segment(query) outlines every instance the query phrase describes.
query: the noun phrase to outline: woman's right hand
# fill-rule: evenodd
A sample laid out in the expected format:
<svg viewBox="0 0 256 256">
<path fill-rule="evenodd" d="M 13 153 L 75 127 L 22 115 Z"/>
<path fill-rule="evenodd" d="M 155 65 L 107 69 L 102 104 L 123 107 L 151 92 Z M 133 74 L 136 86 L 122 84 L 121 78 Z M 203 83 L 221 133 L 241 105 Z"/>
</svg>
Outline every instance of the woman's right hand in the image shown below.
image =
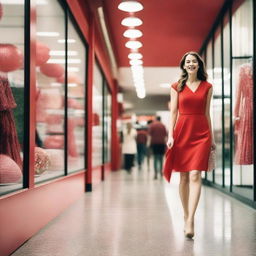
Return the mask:
<svg viewBox="0 0 256 256">
<path fill-rule="evenodd" d="M 174 140 L 172 136 L 170 137 L 168 137 L 167 143 L 167 147 L 169 148 L 173 148 L 172 147 L 174 143 Z"/>
</svg>

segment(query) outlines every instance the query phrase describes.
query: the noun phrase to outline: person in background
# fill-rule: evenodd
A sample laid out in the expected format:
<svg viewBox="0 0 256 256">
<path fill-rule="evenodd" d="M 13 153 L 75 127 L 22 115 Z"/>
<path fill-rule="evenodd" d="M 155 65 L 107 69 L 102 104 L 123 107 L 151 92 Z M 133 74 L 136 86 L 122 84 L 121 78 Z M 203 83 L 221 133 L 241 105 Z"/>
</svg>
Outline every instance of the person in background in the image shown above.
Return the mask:
<svg viewBox="0 0 256 256">
<path fill-rule="evenodd" d="M 129 173 L 130 173 L 132 168 L 134 165 L 134 159 L 135 155 L 137 152 L 136 140 L 137 134 L 137 132 L 133 127 L 131 122 L 127 123 L 125 128 L 123 132 L 123 138 L 122 151 L 124 155 L 124 169 Z"/>
<path fill-rule="evenodd" d="M 150 169 L 150 160 L 152 153 L 152 151 L 150 143 L 150 139 L 148 137 L 147 141 L 146 150 L 147 164 L 148 172 Z M 148 134 L 148 130 L 150 125 L 153 121 L 152 120 L 148 120 L 147 123 L 147 132 Z"/>
<path fill-rule="evenodd" d="M 147 132 L 145 128 L 140 128 L 138 129 L 137 130 L 137 136 L 136 140 L 137 144 L 137 159 L 139 170 L 141 170 L 144 159 L 146 154 L 147 140 Z"/>
<path fill-rule="evenodd" d="M 163 159 L 165 152 L 166 149 L 167 133 L 166 127 L 164 125 L 161 121 L 161 117 L 157 116 L 155 121 L 149 126 L 149 131 L 148 131 L 150 138 L 150 142 L 153 153 L 154 161 L 154 170 L 155 172 L 154 179 L 157 179 L 158 173 L 160 174 L 160 177 L 162 177 L 162 173 Z"/>
</svg>

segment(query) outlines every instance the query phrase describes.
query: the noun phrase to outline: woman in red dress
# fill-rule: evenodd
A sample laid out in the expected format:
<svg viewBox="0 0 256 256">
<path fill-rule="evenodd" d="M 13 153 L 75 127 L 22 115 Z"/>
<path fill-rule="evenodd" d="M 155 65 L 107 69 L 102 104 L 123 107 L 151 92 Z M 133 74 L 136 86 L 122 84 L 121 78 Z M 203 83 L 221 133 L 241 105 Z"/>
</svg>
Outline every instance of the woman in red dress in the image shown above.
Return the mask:
<svg viewBox="0 0 256 256">
<path fill-rule="evenodd" d="M 212 92 L 212 85 L 206 81 L 207 77 L 204 63 L 200 56 L 195 52 L 188 52 L 182 58 L 180 64 L 182 71 L 181 77 L 177 83 L 172 84 L 171 89 L 171 117 L 170 126 L 167 144 L 168 148 L 163 173 L 169 183 L 172 171 L 180 172 L 180 180 L 179 191 L 184 213 L 185 226 L 184 230 L 186 237 L 191 238 L 194 236 L 194 218 L 196 209 L 199 201 L 201 189 L 201 171 L 207 171 L 208 167 L 208 161 L 211 148 L 216 148 L 212 134 L 211 121 L 209 111 Z"/>
</svg>

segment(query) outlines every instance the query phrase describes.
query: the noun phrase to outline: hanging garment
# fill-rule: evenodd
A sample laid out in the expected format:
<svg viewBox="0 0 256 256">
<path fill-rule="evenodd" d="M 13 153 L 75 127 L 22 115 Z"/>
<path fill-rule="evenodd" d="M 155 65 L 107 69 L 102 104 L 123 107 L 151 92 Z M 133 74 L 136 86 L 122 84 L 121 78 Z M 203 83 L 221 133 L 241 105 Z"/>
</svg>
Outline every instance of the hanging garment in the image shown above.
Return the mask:
<svg viewBox="0 0 256 256">
<path fill-rule="evenodd" d="M 21 169 L 22 165 L 22 161 L 20 155 L 20 145 L 18 141 L 17 133 L 14 120 L 13 115 L 12 109 L 16 107 L 16 104 L 12 94 L 8 79 L 4 77 L 0 77 L 0 154 L 7 155 L 11 157 L 19 166 Z"/>
<path fill-rule="evenodd" d="M 174 143 L 172 147 L 167 150 L 166 154 L 166 158 L 163 171 L 165 178 L 170 181 L 172 171 L 183 172 L 187 172 L 193 170 L 208 171 L 208 163 L 211 146 L 211 137 L 208 120 L 205 114 L 206 108 L 208 91 L 212 86 L 211 84 L 202 80 L 198 87 L 194 93 L 186 84 L 182 91 L 178 93 L 178 118 L 173 133 Z M 171 86 L 176 92 L 178 83 L 176 83 Z"/>
<path fill-rule="evenodd" d="M 234 158 L 235 164 L 242 165 L 248 165 L 253 164 L 253 103 L 253 85 L 252 68 L 252 64 L 247 63 L 240 66 L 239 73 L 239 78 L 238 83 L 236 89 L 235 106 L 234 110 L 235 120 L 234 128 L 235 138 L 235 156 Z"/>
</svg>

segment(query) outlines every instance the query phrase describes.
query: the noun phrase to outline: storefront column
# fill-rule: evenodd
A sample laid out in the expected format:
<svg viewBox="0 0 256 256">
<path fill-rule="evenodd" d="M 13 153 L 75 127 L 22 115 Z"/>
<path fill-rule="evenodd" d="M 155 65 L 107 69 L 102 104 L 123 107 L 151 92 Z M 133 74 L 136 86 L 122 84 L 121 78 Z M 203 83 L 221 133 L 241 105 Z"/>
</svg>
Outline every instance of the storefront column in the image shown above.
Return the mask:
<svg viewBox="0 0 256 256">
<path fill-rule="evenodd" d="M 118 139 L 117 127 L 118 111 L 117 92 L 117 82 L 115 79 L 115 81 L 112 93 L 112 133 L 111 152 L 111 170 L 114 171 L 115 171 L 119 169 L 120 157 L 119 158 L 120 155 Z"/>
<path fill-rule="evenodd" d="M 93 112 L 92 106 L 93 102 L 92 103 L 93 95 L 93 73 L 95 57 L 95 25 L 94 20 L 91 16 L 90 22 L 89 41 L 88 66 L 88 70 L 87 91 L 86 99 L 87 97 L 87 170 L 85 174 L 85 191 L 88 192 L 92 191 L 92 132 L 93 118 L 92 120 Z"/>
</svg>

